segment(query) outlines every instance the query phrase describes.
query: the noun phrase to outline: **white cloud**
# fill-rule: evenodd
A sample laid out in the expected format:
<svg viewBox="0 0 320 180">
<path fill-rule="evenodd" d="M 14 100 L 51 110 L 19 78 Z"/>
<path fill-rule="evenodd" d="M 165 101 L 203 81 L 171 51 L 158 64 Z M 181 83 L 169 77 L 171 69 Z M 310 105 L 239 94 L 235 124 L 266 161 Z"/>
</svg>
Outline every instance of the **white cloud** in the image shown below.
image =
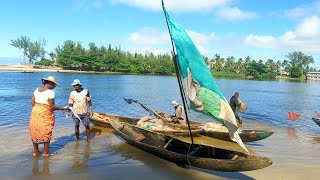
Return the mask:
<svg viewBox="0 0 320 180">
<path fill-rule="evenodd" d="M 144 28 L 140 30 L 129 35 L 127 45 L 130 52 L 140 52 L 138 53 L 152 52 L 156 54 L 159 54 L 170 53 L 171 49 L 171 42 L 169 34 L 167 31 L 165 32 L 152 28 Z M 198 49 L 202 54 L 206 54 L 209 52 L 205 47 L 213 41 L 218 39 L 218 38 L 213 32 L 208 35 L 193 31 L 187 30 L 187 32 L 190 37 L 195 44 Z M 130 48 L 130 47 L 134 47 L 135 48 Z"/>
<path fill-rule="evenodd" d="M 180 12 L 201 11 L 210 10 L 216 7 L 222 6 L 228 3 L 231 0 L 166 0 L 168 1 L 164 1 L 164 3 L 167 9 L 172 10 L 180 11 Z M 142 8 L 144 9 L 148 9 L 156 11 L 160 11 L 162 10 L 161 1 L 159 0 L 111 0 L 112 3 L 116 3 L 125 4 L 129 6 Z"/>
<path fill-rule="evenodd" d="M 135 32 L 130 34 L 128 38 L 129 42 L 139 45 L 154 45 L 169 44 L 170 40 L 170 36 L 169 36 L 168 32 L 162 32 L 159 30 L 151 28 L 144 28 L 137 32 Z"/>
<path fill-rule="evenodd" d="M 198 49 L 201 54 L 208 54 L 208 50 L 205 49 L 202 45 L 195 43 L 196 48 Z"/>
<path fill-rule="evenodd" d="M 216 16 L 222 19 L 224 19 L 230 21 L 239 21 L 249 19 L 257 18 L 258 16 L 257 14 L 253 12 L 243 11 L 236 7 L 223 7 L 217 11 Z"/>
<path fill-rule="evenodd" d="M 192 31 L 190 30 L 186 30 L 187 34 L 189 35 L 193 42 L 201 44 L 207 44 L 211 42 L 212 40 L 216 40 L 219 38 L 214 34 L 216 33 L 212 33 L 208 35 L 207 35 L 197 32 Z"/>
<path fill-rule="evenodd" d="M 315 16 L 311 16 L 313 17 L 306 18 L 301 24 L 300 23 L 296 30 L 297 35 L 303 37 L 307 38 L 311 38 L 318 37 L 320 32 L 320 21 L 319 17 Z"/>
<path fill-rule="evenodd" d="M 300 18 L 305 18 L 310 16 L 319 15 L 320 15 L 320 1 L 316 1 L 311 3 L 310 3 L 302 6 L 287 10 L 284 12 L 284 16 L 290 18 L 295 18 L 293 19 Z"/>
<path fill-rule="evenodd" d="M 245 40 L 245 43 L 252 46 L 262 48 L 267 48 L 276 49 L 277 47 L 277 39 L 272 36 L 260 36 L 251 34 L 247 36 Z"/>
<path fill-rule="evenodd" d="M 294 31 L 288 31 L 279 37 L 269 36 L 252 35 L 252 34 L 248 35 L 245 40 L 245 44 L 255 47 L 264 48 L 276 49 L 289 50 L 297 50 L 302 51 L 306 53 L 320 53 L 320 18 L 316 16 L 306 18 L 298 25 Z"/>
</svg>

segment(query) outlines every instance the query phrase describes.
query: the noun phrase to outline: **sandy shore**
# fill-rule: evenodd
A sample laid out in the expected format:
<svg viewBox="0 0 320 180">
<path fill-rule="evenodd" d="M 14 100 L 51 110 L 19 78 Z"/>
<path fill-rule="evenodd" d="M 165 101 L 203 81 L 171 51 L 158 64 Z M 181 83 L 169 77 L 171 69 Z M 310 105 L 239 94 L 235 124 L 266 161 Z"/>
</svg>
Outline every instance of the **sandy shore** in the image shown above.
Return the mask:
<svg viewBox="0 0 320 180">
<path fill-rule="evenodd" d="M 28 73 L 29 72 L 60 72 L 77 73 L 89 73 L 112 74 L 122 74 L 118 72 L 111 72 L 107 71 L 105 72 L 87 71 L 68 70 L 64 70 L 60 67 L 43 67 L 35 68 L 34 65 L 0 65 L 0 71 L 19 71 Z"/>
</svg>

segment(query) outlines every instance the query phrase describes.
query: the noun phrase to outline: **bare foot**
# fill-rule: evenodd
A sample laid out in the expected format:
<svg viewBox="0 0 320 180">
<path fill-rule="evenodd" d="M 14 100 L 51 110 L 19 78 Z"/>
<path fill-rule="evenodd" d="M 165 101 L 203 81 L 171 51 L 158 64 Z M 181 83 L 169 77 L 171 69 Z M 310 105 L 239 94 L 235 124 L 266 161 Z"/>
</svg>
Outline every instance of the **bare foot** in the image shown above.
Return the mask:
<svg viewBox="0 0 320 180">
<path fill-rule="evenodd" d="M 42 153 L 38 152 L 40 153 L 33 153 L 32 156 L 35 157 L 40 155 Z"/>
<path fill-rule="evenodd" d="M 47 154 L 43 153 L 42 155 L 44 157 L 54 156 L 58 153 L 56 152 Z"/>
</svg>

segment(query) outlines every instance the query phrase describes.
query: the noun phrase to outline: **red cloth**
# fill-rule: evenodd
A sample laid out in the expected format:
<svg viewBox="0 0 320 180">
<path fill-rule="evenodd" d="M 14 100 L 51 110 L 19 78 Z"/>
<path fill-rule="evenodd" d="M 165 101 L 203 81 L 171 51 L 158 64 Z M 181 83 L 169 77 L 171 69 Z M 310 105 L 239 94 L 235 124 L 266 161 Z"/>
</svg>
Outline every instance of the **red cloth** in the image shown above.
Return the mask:
<svg viewBox="0 0 320 180">
<path fill-rule="evenodd" d="M 288 113 L 288 118 L 291 120 L 295 120 L 300 116 L 302 116 L 300 114 L 292 112 L 288 112 L 287 115 Z"/>
</svg>

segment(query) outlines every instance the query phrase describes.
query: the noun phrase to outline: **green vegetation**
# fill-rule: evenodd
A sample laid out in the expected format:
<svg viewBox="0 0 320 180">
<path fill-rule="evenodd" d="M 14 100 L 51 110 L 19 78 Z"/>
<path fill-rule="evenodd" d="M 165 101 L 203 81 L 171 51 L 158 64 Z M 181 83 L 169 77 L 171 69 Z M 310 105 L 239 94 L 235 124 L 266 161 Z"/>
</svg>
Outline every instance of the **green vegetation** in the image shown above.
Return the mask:
<svg viewBox="0 0 320 180">
<path fill-rule="evenodd" d="M 108 47 L 103 46 L 99 47 L 93 42 L 88 44 L 89 49 L 85 49 L 79 42 L 77 43 L 70 40 L 66 41 L 63 45 L 55 48 L 53 52 L 48 53 L 50 59 L 45 59 L 46 52 L 43 50 L 47 42 L 44 40 L 32 42 L 27 36 L 22 36 L 15 40 L 11 40 L 11 45 L 19 49 L 20 53 L 22 49 L 24 60 L 26 56 L 29 60 L 29 64 L 34 64 L 45 66 L 50 66 L 52 65 L 61 67 L 67 70 L 92 71 L 103 72 L 107 71 L 114 72 L 118 72 L 142 74 L 157 74 L 170 75 L 174 73 L 174 66 L 172 60 L 171 55 L 165 54 L 156 55 L 152 53 L 139 54 L 137 53 L 133 54 L 128 52 L 123 51 L 120 47 L 112 47 L 109 43 Z M 233 56 L 224 58 L 217 54 L 211 59 L 204 57 L 204 58 L 214 77 L 243 78 L 262 78 L 273 79 L 279 76 L 294 78 L 303 78 L 310 71 L 316 71 L 316 68 L 310 68 L 310 64 L 314 63 L 313 57 L 300 52 L 295 51 L 286 56 L 287 59 L 282 61 L 275 61 L 269 58 L 265 63 L 261 60 L 255 60 L 250 57 L 240 58 L 237 61 Z"/>
</svg>

